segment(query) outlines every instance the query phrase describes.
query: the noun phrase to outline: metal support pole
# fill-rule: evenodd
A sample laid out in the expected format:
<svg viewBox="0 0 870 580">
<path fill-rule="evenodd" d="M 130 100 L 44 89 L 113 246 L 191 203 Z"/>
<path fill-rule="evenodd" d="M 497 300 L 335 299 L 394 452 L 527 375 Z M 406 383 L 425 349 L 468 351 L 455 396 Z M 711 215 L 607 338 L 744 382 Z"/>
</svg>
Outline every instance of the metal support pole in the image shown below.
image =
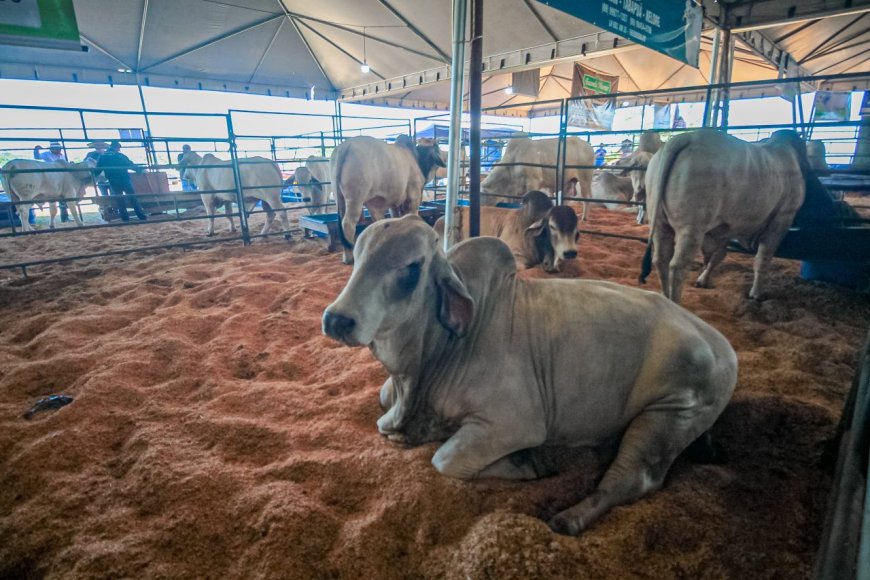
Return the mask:
<svg viewBox="0 0 870 580">
<path fill-rule="evenodd" d="M 567 99 L 563 99 L 560 105 L 560 120 L 559 135 L 557 145 L 556 187 L 555 196 L 556 194 L 556 204 L 561 206 L 564 202 L 564 183 L 567 143 Z"/>
<path fill-rule="evenodd" d="M 80 123 L 82 127 L 83 133 L 83 138 L 85 139 L 89 139 L 87 130 L 85 122 L 84 115 L 83 111 L 79 110 Z"/>
<path fill-rule="evenodd" d="M 463 95 L 465 34 L 467 17 L 467 0 L 453 0 L 452 14 L 453 18 L 453 29 L 452 33 L 453 47 L 451 70 L 451 88 L 448 165 L 448 178 L 445 209 L 445 234 L 443 242 L 445 251 L 452 247 L 455 237 L 455 208 L 457 204 L 459 189 L 459 150 L 461 143 L 461 128 Z"/>
<path fill-rule="evenodd" d="M 324 132 L 320 131 L 320 152 L 321 157 L 325 157 L 325 145 Z"/>
<path fill-rule="evenodd" d="M 341 102 L 337 100 L 335 102 L 335 110 L 337 118 L 338 128 L 338 135 L 339 141 L 343 140 L 343 122 L 341 106 Z M 333 143 L 336 145 L 338 143 Z"/>
<path fill-rule="evenodd" d="M 713 104 L 718 98 L 718 92 L 711 86 L 717 83 L 719 50 L 720 46 L 720 29 L 716 28 L 714 35 L 711 54 L 710 70 L 708 75 L 709 81 L 707 90 L 703 121 L 703 126 L 708 127 L 713 126 L 712 120 Z"/>
<path fill-rule="evenodd" d="M 796 96 L 798 108 L 800 125 L 800 134 L 804 137 L 806 134 L 805 121 L 804 110 L 802 100 L 802 91 L 800 82 L 798 82 Z"/>
<path fill-rule="evenodd" d="M 149 161 L 149 164 L 156 164 L 151 140 L 152 135 L 149 118 L 140 79 L 138 72 L 136 75 L 137 87 L 142 111 L 144 116 L 147 134 L 147 137 L 145 141 L 146 157 Z"/>
<path fill-rule="evenodd" d="M 250 234 L 248 226 L 243 187 L 240 174 L 235 135 L 234 133 L 231 114 L 226 115 L 227 130 L 229 150 L 231 155 L 232 165 L 237 196 L 237 203 L 239 206 L 239 215 L 242 238 L 244 245 L 250 245 Z"/>
<path fill-rule="evenodd" d="M 730 103 L 730 86 L 732 71 L 734 48 L 734 44 L 730 28 L 726 29 L 724 33 L 721 70 L 721 84 L 725 84 L 721 90 L 721 101 L 722 99 L 720 125 L 723 129 L 727 129 Z"/>
<path fill-rule="evenodd" d="M 481 107 L 482 97 L 481 90 L 482 82 L 481 78 L 483 51 L 483 0 L 472 0 L 471 26 L 472 30 L 469 74 L 470 145 L 469 196 L 470 203 L 469 214 L 469 228 L 471 237 L 476 237 L 480 235 L 480 178 L 481 145 L 480 141 L 481 127 Z"/>
</svg>

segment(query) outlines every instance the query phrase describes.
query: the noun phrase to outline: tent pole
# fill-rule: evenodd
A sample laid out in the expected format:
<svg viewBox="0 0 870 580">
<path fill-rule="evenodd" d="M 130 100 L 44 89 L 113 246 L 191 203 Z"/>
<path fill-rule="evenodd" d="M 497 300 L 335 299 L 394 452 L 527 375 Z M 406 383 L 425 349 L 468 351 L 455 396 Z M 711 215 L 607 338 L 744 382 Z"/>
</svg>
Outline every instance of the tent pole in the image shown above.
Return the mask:
<svg viewBox="0 0 870 580">
<path fill-rule="evenodd" d="M 703 126 L 708 127 L 712 126 L 711 119 L 712 116 L 713 102 L 717 97 L 716 92 L 712 87 L 717 82 L 719 50 L 720 46 L 721 32 L 718 26 L 715 30 L 712 46 L 710 68 L 708 77 L 709 81 L 707 90 L 703 121 Z"/>
<path fill-rule="evenodd" d="M 147 136 L 145 140 L 146 157 L 148 160 L 150 165 L 156 165 L 156 160 L 154 157 L 151 140 L 152 136 L 149 118 L 143 91 L 142 88 L 138 72 L 136 75 L 136 82 L 142 111 L 144 116 L 146 128 Z M 171 164 L 171 159 L 169 161 Z"/>
<path fill-rule="evenodd" d="M 471 50 L 469 73 L 470 148 L 469 195 L 470 202 L 469 219 L 470 237 L 480 236 L 480 163 L 481 145 L 480 141 L 481 125 L 481 106 L 482 96 L 481 92 L 482 82 L 481 78 L 483 53 L 482 49 L 483 19 L 483 0 L 472 0 L 472 10 L 471 23 L 472 27 Z"/>
<path fill-rule="evenodd" d="M 445 234 L 443 242 L 445 251 L 450 248 L 456 238 L 455 225 L 455 209 L 458 198 L 459 174 L 459 150 L 461 143 L 461 129 L 464 73 L 464 61 L 465 35 L 467 16 L 467 0 L 453 0 L 453 49 L 451 69 L 451 88 L 449 138 L 448 163 L 448 178 L 445 209 Z"/>
<path fill-rule="evenodd" d="M 726 85 L 721 89 L 721 94 L 722 100 L 720 126 L 727 131 L 729 114 L 730 96 L 730 88 L 734 51 L 734 40 L 730 29 L 725 29 L 723 42 L 722 57 L 722 63 L 720 71 L 721 83 Z"/>
</svg>

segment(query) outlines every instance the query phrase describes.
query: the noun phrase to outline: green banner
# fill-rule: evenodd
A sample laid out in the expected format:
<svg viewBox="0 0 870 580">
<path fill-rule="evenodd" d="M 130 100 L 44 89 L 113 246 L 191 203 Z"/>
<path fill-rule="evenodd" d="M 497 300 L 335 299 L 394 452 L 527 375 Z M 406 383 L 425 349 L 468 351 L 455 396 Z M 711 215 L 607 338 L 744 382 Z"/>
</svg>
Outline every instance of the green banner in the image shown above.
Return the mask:
<svg viewBox="0 0 870 580">
<path fill-rule="evenodd" d="M 81 44 L 72 0 L 0 0 L 0 44 L 81 50 Z"/>
<path fill-rule="evenodd" d="M 545 4 L 630 40 L 693 66 L 697 68 L 703 15 L 702 7 L 691 0 L 540 0 Z"/>
</svg>

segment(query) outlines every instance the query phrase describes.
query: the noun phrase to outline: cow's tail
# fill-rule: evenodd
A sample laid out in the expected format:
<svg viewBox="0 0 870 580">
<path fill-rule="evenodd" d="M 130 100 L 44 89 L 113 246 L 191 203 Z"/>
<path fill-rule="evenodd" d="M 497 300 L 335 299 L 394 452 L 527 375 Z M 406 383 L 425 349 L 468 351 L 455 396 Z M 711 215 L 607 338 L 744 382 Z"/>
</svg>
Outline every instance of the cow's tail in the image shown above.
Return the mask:
<svg viewBox="0 0 870 580">
<path fill-rule="evenodd" d="M 639 284 L 645 284 L 648 277 L 652 270 L 652 253 L 653 237 L 657 221 L 663 209 L 665 188 L 673 165 L 680 152 L 690 144 L 691 133 L 684 136 L 674 137 L 678 140 L 673 143 L 667 143 L 656 155 L 656 163 L 648 165 L 647 172 L 647 185 L 646 189 L 647 213 L 649 224 L 649 235 L 645 252 L 642 260 Z"/>
<path fill-rule="evenodd" d="M 332 184 L 338 211 L 338 231 L 340 240 L 344 248 L 350 249 L 354 247 L 346 237 L 342 225 L 343 219 L 346 213 L 346 204 L 343 192 L 341 188 L 340 179 L 343 167 L 349 148 L 340 146 L 335 151 L 334 155 L 330 163 L 330 180 Z"/>
</svg>

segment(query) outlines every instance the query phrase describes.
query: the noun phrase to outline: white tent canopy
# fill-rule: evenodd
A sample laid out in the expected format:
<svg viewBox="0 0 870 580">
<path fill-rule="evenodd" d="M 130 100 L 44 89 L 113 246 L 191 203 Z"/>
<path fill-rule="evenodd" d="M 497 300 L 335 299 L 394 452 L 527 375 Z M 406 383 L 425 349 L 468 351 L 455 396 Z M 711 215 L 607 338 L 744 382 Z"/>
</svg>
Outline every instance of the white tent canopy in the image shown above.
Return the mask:
<svg viewBox="0 0 870 580">
<path fill-rule="evenodd" d="M 82 42 L 90 50 L 79 52 L 11 46 L 0 46 L 0 78 L 126 84 L 140 83 L 147 86 L 218 90 L 303 97 L 331 98 L 444 109 L 449 91 L 451 44 L 451 0 L 319 0 L 74 0 Z M 583 60 L 605 72 L 619 74 L 621 92 L 707 83 L 709 55 L 702 55 L 700 69 L 692 69 L 533 0 L 486 0 L 483 52 L 488 65 L 484 107 L 504 102 L 505 71 L 541 67 L 541 99 L 565 97 L 570 83 L 570 61 Z M 732 3 L 732 24 L 761 28 L 766 39 L 777 40 L 810 73 L 870 72 L 867 54 L 870 0 L 791 0 L 784 2 L 745 0 Z M 776 68 L 740 40 L 733 80 L 750 80 L 776 77 Z M 718 18 L 719 3 L 704 1 L 708 17 Z M 807 18 L 819 13 L 840 15 L 816 21 Z M 365 60 L 372 70 L 364 74 L 359 66 Z"/>
</svg>

